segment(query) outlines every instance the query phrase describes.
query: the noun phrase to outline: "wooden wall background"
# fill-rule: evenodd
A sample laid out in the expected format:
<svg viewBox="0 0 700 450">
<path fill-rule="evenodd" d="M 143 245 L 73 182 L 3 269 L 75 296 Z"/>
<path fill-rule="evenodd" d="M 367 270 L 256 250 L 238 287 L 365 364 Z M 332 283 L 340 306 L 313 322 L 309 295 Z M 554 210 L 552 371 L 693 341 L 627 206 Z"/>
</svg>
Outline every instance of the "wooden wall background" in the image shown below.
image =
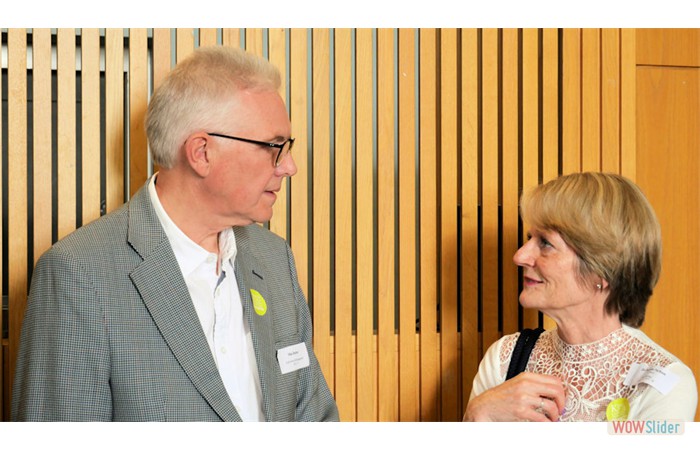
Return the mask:
<svg viewBox="0 0 700 450">
<path fill-rule="evenodd" d="M 269 228 L 290 241 L 313 315 L 315 349 L 345 421 L 460 421 L 481 355 L 502 334 L 550 321 L 518 306 L 519 276 L 510 259 L 524 236 L 517 209 L 520 190 L 565 173 L 586 170 L 608 170 L 634 178 L 643 171 L 638 160 L 637 69 L 637 31 L 631 29 L 2 29 L 2 268 L 3 318 L 0 412 L 9 420 L 10 389 L 24 308 L 34 262 L 54 241 L 125 202 L 152 173 L 142 121 L 150 93 L 176 62 L 200 45 L 239 46 L 268 58 L 281 69 L 296 142 L 294 154 L 299 171 L 279 198 Z M 658 332 L 657 339 L 690 364 L 693 340 Z M 687 328 L 697 323 L 697 292 L 688 289 L 694 315 L 678 317 Z M 662 307 L 673 309 L 680 297 L 668 294 Z M 697 208 L 693 232 L 698 247 Z M 665 320 L 647 316 L 650 323 Z M 691 359 L 697 373 L 700 361 Z"/>
</svg>

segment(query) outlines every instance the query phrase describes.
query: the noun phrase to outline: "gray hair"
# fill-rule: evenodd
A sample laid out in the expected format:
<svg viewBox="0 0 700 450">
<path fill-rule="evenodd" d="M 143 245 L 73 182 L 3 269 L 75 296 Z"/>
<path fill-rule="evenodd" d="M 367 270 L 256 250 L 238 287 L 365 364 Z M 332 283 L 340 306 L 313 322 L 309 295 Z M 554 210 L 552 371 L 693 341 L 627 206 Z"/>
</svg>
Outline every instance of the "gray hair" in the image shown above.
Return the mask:
<svg viewBox="0 0 700 450">
<path fill-rule="evenodd" d="M 248 90 L 279 90 L 281 79 L 278 69 L 266 60 L 237 48 L 219 46 L 199 47 L 171 71 L 156 90 L 151 98 L 146 115 L 145 126 L 154 163 L 164 168 L 171 168 L 175 165 L 178 151 L 188 136 L 194 132 L 219 125 L 224 118 L 231 117 L 230 105 L 232 97 L 239 91 Z"/>
</svg>

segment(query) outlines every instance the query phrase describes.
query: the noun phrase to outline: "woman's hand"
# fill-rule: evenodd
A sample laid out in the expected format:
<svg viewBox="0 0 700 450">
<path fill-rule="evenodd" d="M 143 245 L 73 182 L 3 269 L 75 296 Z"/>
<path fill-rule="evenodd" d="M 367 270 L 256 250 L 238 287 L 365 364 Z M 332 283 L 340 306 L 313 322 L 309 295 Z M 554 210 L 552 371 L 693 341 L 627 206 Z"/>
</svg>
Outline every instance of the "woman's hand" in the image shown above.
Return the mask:
<svg viewBox="0 0 700 450">
<path fill-rule="evenodd" d="M 564 410 L 566 393 L 561 379 L 550 375 L 537 374 L 529 372 L 524 372 L 511 379 L 475 397 L 469 402 L 464 417 L 464 421 L 529 421 L 538 422 L 557 421 Z"/>
</svg>

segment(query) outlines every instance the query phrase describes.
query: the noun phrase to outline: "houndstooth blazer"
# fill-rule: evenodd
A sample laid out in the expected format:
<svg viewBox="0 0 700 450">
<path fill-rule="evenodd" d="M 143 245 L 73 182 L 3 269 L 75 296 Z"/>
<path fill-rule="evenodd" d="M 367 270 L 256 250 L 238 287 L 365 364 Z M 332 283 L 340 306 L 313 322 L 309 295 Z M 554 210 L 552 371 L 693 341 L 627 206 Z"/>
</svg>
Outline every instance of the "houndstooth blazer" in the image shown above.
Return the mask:
<svg viewBox="0 0 700 450">
<path fill-rule="evenodd" d="M 177 261 L 144 187 L 123 207 L 81 228 L 57 243 L 41 257 L 33 273 L 27 309 L 23 325 L 12 400 L 12 420 L 33 421 L 240 421 L 239 416 L 226 391 L 211 353 Z M 258 225 L 234 228 L 238 248 L 235 267 L 245 317 L 250 326 L 262 390 L 263 412 L 268 421 L 315 421 L 338 420 L 338 410 L 311 347 L 312 327 L 306 300 L 298 282 L 292 253 L 284 240 Z M 310 366 L 282 375 L 277 358 L 277 350 L 301 342 L 305 343 L 310 357 Z M 267 310 L 262 316 L 254 312 L 250 289 L 260 293 L 267 303 Z"/>
</svg>

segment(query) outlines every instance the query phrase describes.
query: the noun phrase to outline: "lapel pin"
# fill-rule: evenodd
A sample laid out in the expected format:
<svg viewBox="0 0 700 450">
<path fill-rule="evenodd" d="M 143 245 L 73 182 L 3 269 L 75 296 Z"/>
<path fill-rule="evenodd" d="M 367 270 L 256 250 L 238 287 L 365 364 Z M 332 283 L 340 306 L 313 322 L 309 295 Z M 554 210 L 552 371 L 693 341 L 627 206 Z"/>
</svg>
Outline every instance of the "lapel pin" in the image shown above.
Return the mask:
<svg viewBox="0 0 700 450">
<path fill-rule="evenodd" d="M 257 291 L 253 289 L 250 289 L 251 297 L 252 297 L 253 305 L 255 311 L 259 316 L 263 316 L 266 314 L 267 308 L 266 302 L 262 295 Z"/>
</svg>

